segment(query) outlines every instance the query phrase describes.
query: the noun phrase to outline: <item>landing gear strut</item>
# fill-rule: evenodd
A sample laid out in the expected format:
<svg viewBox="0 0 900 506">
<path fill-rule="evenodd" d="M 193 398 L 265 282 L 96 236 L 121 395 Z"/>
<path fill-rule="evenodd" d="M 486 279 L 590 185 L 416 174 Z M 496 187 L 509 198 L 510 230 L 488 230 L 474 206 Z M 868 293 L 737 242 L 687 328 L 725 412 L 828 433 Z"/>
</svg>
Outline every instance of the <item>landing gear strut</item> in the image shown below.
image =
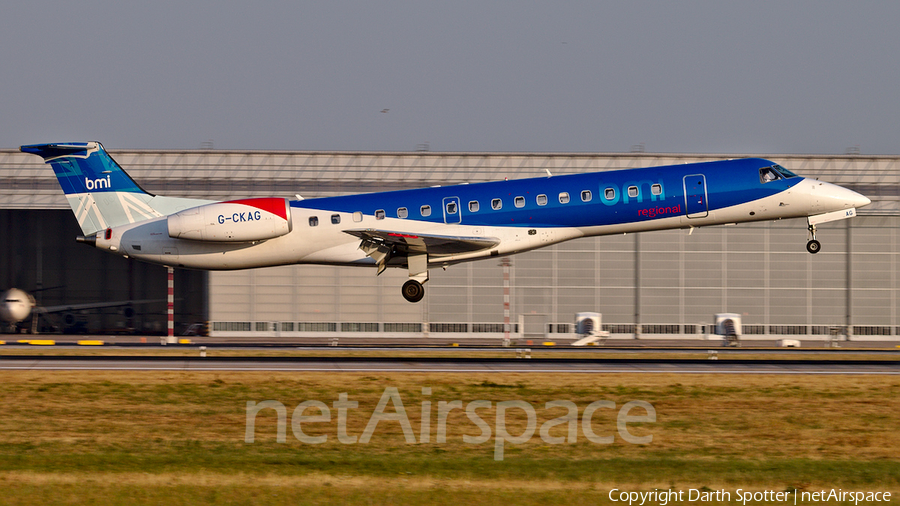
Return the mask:
<svg viewBox="0 0 900 506">
<path fill-rule="evenodd" d="M 812 224 L 809 224 L 808 228 L 811 238 L 808 242 L 806 247 L 808 252 L 812 254 L 815 254 L 819 252 L 821 248 L 821 244 L 816 238 L 816 225 Z"/>
<path fill-rule="evenodd" d="M 410 278 L 402 285 L 402 295 L 408 302 L 415 303 L 421 301 L 424 296 L 424 291 L 423 284 L 428 281 L 428 257 L 426 252 L 422 251 L 410 251 L 407 256 L 407 260 Z"/>
<path fill-rule="evenodd" d="M 410 279 L 404 283 L 402 287 L 402 295 L 408 302 L 415 303 L 421 301 L 424 296 L 424 288 L 421 282 L 414 279 Z"/>
</svg>

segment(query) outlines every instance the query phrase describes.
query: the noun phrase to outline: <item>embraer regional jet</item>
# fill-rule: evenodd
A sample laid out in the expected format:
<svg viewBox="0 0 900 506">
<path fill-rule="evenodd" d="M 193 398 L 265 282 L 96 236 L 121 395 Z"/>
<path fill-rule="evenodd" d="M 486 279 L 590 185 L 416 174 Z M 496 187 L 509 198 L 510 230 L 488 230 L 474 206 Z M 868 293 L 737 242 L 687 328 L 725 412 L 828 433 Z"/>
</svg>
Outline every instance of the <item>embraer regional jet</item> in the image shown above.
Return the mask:
<svg viewBox="0 0 900 506">
<path fill-rule="evenodd" d="M 770 161 L 754 158 L 472 184 L 311 199 L 253 198 L 221 202 L 156 196 L 140 188 L 107 153 L 99 142 L 25 145 L 20 150 L 40 156 L 51 165 L 84 233 L 76 240 L 120 255 L 167 266 L 214 270 L 228 270 L 291 264 L 320 264 L 376 267 L 378 275 L 388 267 L 408 268 L 409 277 L 401 292 L 410 303 L 422 300 L 429 268 L 522 252 L 581 237 L 792 218 L 808 218 L 808 252 L 817 253 L 821 247 L 815 236 L 817 224 L 854 217 L 858 208 L 871 203 L 865 196 L 833 184 L 798 176 Z"/>
</svg>

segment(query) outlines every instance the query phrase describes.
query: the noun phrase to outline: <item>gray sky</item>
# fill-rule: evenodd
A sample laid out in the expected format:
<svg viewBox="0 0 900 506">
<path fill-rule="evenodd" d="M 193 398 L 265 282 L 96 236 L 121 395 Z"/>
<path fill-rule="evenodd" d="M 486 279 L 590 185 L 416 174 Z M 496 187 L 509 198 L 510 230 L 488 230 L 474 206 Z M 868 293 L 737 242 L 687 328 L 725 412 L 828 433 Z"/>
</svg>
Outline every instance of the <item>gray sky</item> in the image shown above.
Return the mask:
<svg viewBox="0 0 900 506">
<path fill-rule="evenodd" d="M 221 149 L 411 150 L 427 141 L 433 151 L 627 151 L 640 142 L 653 152 L 748 153 L 842 153 L 852 145 L 869 154 L 900 154 L 900 1 L 591 1 L 577 2 L 465 1 L 439 2 L 157 1 L 151 2 L 31 0 L 4 6 L 1 20 L 0 148 L 38 142 L 100 140 L 108 148 L 198 148 L 208 139 Z"/>
</svg>

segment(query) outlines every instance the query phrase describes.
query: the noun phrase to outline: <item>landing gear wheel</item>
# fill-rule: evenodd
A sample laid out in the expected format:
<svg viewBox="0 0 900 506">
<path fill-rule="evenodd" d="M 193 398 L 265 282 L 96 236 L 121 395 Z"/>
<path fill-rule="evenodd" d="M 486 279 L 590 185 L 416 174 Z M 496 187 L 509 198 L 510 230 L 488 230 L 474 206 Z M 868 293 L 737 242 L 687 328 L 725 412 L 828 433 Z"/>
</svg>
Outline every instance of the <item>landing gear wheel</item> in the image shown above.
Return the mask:
<svg viewBox="0 0 900 506">
<path fill-rule="evenodd" d="M 809 253 L 814 254 L 818 253 L 820 251 L 821 247 L 820 242 L 814 239 L 808 242 L 806 247 Z"/>
<path fill-rule="evenodd" d="M 410 279 L 403 284 L 402 289 L 402 295 L 408 302 L 415 303 L 421 301 L 424 296 L 424 288 L 422 284 L 416 280 Z"/>
</svg>

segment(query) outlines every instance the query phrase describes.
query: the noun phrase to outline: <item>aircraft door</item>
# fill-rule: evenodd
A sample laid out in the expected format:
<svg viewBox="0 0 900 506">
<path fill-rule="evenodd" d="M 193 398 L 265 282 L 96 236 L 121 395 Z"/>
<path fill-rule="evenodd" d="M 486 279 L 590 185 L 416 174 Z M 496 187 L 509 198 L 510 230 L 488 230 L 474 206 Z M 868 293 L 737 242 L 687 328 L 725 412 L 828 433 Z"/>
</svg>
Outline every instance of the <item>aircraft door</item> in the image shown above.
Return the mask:
<svg viewBox="0 0 900 506">
<path fill-rule="evenodd" d="M 708 195 L 705 176 L 701 174 L 690 175 L 685 176 L 683 180 L 685 195 L 685 210 L 687 218 L 702 218 L 708 216 Z"/>
<path fill-rule="evenodd" d="M 443 199 L 443 211 L 445 224 L 456 224 L 461 223 L 461 210 L 459 197 L 447 197 Z"/>
</svg>

